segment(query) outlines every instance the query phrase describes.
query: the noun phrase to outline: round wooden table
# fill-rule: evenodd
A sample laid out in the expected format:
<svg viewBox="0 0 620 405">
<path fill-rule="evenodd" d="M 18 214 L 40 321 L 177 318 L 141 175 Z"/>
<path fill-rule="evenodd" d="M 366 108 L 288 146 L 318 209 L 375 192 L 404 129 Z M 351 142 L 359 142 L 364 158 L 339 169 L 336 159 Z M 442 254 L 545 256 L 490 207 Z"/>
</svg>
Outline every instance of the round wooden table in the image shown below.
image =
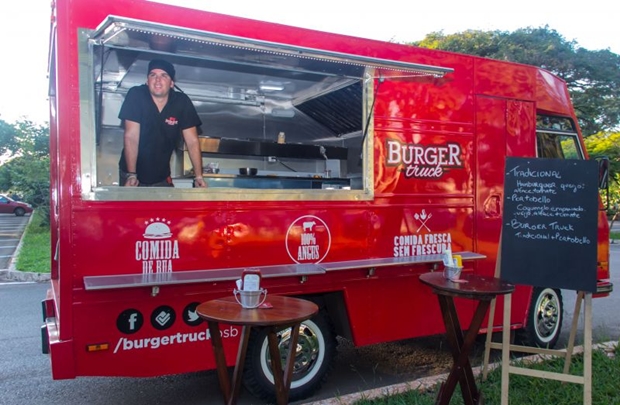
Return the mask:
<svg viewBox="0 0 620 405">
<path fill-rule="evenodd" d="M 274 380 L 276 399 L 278 404 L 283 405 L 287 404 L 298 337 L 300 323 L 315 315 L 318 311 L 318 306 L 312 302 L 301 299 L 283 296 L 269 295 L 264 303 L 271 304 L 271 308 L 262 308 L 248 309 L 242 308 L 233 296 L 208 301 L 197 306 L 196 313 L 208 323 L 217 369 L 218 376 L 225 403 L 230 405 L 235 404 L 239 396 L 244 365 L 251 328 L 266 328 Z M 242 326 L 242 333 L 232 380 L 232 387 L 229 377 L 219 327 L 220 323 Z M 280 360 L 281 357 L 278 346 L 277 332 L 289 326 L 292 330 L 286 362 L 284 371 Z"/>
<path fill-rule="evenodd" d="M 446 331 L 447 338 L 452 351 L 453 363 L 448 377 L 441 387 L 436 401 L 437 405 L 448 405 L 458 382 L 460 383 L 463 399 L 465 405 L 472 405 L 480 403 L 480 394 L 476 386 L 469 358 L 470 353 L 481 325 L 491 302 L 496 296 L 513 293 L 515 286 L 497 278 L 470 274 L 462 274 L 458 282 L 451 281 L 444 277 L 442 272 L 423 273 L 419 278 L 421 282 L 431 287 L 433 292 L 438 298 Z M 454 297 L 477 300 L 478 304 L 468 330 L 463 334 L 454 302 Z"/>
</svg>

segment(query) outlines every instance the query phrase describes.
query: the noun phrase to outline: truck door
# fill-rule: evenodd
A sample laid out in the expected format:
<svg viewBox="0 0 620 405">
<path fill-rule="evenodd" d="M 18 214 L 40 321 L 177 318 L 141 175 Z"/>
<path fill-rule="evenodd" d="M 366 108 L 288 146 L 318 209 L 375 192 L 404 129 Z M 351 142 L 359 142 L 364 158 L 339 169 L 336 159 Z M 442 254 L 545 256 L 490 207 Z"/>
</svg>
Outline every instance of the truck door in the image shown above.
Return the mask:
<svg viewBox="0 0 620 405">
<path fill-rule="evenodd" d="M 534 103 L 522 101 L 476 96 L 476 117 L 477 167 L 476 176 L 477 194 L 475 211 L 477 228 L 474 244 L 476 251 L 487 256 L 490 260 L 480 261 L 478 269 L 479 274 L 491 276 L 495 274 L 495 264 L 498 256 L 502 225 L 505 158 L 509 156 L 535 157 L 536 119 Z M 524 313 L 525 308 L 520 307 L 529 301 L 525 297 L 529 290 L 519 289 L 513 295 L 513 313 Z M 503 300 L 498 300 L 494 320 L 495 325 L 502 324 Z"/>
<path fill-rule="evenodd" d="M 535 136 L 536 118 L 534 106 L 532 102 L 477 96 L 476 101 L 476 124 L 477 164 L 476 177 L 477 193 L 475 214 L 477 227 L 474 245 L 477 252 L 486 255 L 490 260 L 479 263 L 478 272 L 485 275 L 493 275 L 495 271 L 495 262 L 498 252 L 502 222 L 505 156 L 512 156 L 531 157 L 535 156 Z"/>
</svg>

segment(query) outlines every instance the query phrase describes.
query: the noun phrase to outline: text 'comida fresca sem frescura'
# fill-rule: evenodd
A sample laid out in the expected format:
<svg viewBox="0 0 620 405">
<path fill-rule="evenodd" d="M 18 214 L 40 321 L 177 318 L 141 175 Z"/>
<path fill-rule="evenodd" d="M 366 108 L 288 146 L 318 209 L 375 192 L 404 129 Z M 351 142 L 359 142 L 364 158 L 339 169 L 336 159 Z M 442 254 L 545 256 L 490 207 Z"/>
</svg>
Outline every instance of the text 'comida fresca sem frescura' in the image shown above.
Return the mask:
<svg viewBox="0 0 620 405">
<path fill-rule="evenodd" d="M 451 235 L 448 233 L 433 233 L 429 234 L 425 234 L 399 235 L 394 237 L 393 257 L 402 257 L 437 254 L 441 254 L 451 247 Z"/>
</svg>

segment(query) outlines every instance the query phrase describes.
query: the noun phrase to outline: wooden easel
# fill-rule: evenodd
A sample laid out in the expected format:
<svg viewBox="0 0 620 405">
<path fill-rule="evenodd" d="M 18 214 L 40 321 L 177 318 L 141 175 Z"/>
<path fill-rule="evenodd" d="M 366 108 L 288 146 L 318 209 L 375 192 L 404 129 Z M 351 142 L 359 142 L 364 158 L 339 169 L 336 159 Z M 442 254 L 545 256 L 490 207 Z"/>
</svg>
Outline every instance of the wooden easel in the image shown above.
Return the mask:
<svg viewBox="0 0 620 405">
<path fill-rule="evenodd" d="M 591 405 L 592 387 L 592 293 L 578 291 L 569 339 L 566 349 L 548 349 L 510 344 L 510 330 L 511 294 L 505 295 L 504 300 L 502 342 L 492 342 L 493 322 L 495 313 L 496 299 L 493 299 L 490 305 L 483 367 L 483 382 L 487 378 L 490 349 L 502 349 L 502 357 L 501 405 L 509 405 L 509 373 L 580 384 L 584 386 L 583 405 Z M 515 366 L 510 364 L 510 351 L 557 356 L 564 356 L 565 360 L 564 368 L 562 373 L 550 372 Z M 585 300 L 584 311 L 584 376 L 577 376 L 569 374 L 570 363 L 573 352 L 582 300 Z M 496 265 L 495 277 L 499 277 L 499 265 Z M 497 263 L 501 262 L 498 254 Z"/>
<path fill-rule="evenodd" d="M 591 292 L 596 290 L 597 244 L 578 245 L 573 243 L 572 237 L 583 238 L 593 241 L 598 240 L 599 203 L 597 190 L 598 178 L 597 162 L 584 160 L 523 158 L 507 157 L 505 169 L 503 211 L 495 278 L 501 278 L 500 273 L 509 283 L 525 285 L 539 285 L 578 291 L 568 345 L 566 349 L 560 350 L 545 349 L 510 344 L 510 333 L 511 295 L 504 295 L 503 335 L 501 344 L 491 342 L 496 300 L 491 301 L 483 368 L 483 379 L 486 379 L 490 352 L 492 348 L 502 350 L 502 376 L 501 405 L 508 405 L 509 373 L 581 384 L 584 386 L 583 404 L 591 405 L 592 327 Z M 563 373 L 547 372 L 510 364 L 510 351 L 552 356 L 563 356 L 565 360 Z M 584 367 L 583 376 L 576 376 L 568 373 L 574 348 L 574 343 L 582 300 L 585 300 L 584 311 Z M 556 218 L 561 224 L 551 222 L 545 210 L 555 205 L 579 212 L 578 218 Z M 552 223 L 560 226 L 559 240 L 549 233 Z M 570 183 L 581 183 L 581 188 L 571 189 Z M 556 255 L 547 255 L 551 249 Z M 528 229 L 525 235 L 523 229 Z"/>
</svg>

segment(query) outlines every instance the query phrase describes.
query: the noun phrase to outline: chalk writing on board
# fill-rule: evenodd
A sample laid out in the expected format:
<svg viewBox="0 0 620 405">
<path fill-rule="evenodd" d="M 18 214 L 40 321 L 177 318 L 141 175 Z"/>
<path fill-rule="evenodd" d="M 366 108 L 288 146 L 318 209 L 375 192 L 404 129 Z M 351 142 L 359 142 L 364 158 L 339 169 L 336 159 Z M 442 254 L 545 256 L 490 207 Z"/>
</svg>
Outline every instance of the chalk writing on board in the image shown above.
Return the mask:
<svg viewBox="0 0 620 405">
<path fill-rule="evenodd" d="M 586 291 L 596 291 L 598 199 L 597 180 L 598 168 L 595 161 L 554 159 L 518 158 L 509 157 L 506 161 L 502 238 L 501 275 L 510 282 L 546 287 L 563 288 Z"/>
<path fill-rule="evenodd" d="M 596 243 L 586 236 L 579 236 L 574 225 L 566 220 L 579 220 L 584 209 L 581 205 L 572 206 L 569 199 L 563 198 L 564 202 L 554 201 L 555 197 L 569 193 L 577 193 L 585 188 L 585 184 L 572 181 L 563 181 L 562 174 L 560 170 L 535 170 L 528 167 L 516 166 L 507 172 L 507 176 L 513 176 L 515 180 L 515 186 L 510 193 L 506 195 L 506 200 L 516 204 L 512 213 L 512 218 L 505 224 L 508 229 L 514 230 L 514 237 L 519 239 L 536 240 L 552 240 L 564 243 L 582 245 Z"/>
<path fill-rule="evenodd" d="M 523 167 L 517 166 L 509 170 L 508 174 L 512 175 L 516 178 L 552 178 L 561 179 L 562 177 L 561 172 L 556 170 L 534 170 L 528 167 Z"/>
</svg>

